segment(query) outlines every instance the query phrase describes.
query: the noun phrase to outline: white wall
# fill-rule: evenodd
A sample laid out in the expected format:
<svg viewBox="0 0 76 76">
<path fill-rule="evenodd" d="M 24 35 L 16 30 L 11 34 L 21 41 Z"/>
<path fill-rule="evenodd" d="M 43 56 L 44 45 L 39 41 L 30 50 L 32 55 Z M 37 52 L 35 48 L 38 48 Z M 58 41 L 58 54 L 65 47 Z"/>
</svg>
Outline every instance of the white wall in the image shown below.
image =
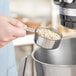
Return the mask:
<svg viewBox="0 0 76 76">
<path fill-rule="evenodd" d="M 10 4 L 10 8 L 12 12 L 17 12 L 15 13 L 21 14 L 25 16 L 32 16 L 30 17 L 39 16 L 48 16 L 51 12 L 50 0 L 12 0 Z"/>
</svg>

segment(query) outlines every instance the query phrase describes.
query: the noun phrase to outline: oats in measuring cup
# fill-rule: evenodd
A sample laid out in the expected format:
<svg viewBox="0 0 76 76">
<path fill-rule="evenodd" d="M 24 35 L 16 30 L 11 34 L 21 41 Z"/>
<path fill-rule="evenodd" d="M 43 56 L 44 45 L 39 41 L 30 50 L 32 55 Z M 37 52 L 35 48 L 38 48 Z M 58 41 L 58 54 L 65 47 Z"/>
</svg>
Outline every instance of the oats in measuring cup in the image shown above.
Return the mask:
<svg viewBox="0 0 76 76">
<path fill-rule="evenodd" d="M 36 32 L 41 36 L 45 38 L 53 40 L 57 40 L 61 39 L 61 36 L 57 33 L 50 29 L 46 28 L 38 28 Z"/>
</svg>

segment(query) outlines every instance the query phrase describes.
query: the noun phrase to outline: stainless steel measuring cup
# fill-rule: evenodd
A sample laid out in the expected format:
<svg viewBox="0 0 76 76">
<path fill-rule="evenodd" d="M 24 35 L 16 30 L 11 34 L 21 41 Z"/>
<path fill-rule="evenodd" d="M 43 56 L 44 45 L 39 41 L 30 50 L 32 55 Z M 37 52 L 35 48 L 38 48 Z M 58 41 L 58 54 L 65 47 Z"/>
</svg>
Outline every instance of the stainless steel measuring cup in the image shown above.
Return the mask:
<svg viewBox="0 0 76 76">
<path fill-rule="evenodd" d="M 54 49 L 58 48 L 58 47 L 60 43 L 62 38 L 62 34 L 56 30 L 52 28 L 47 28 L 39 27 L 41 28 L 37 28 L 35 31 L 35 43 L 39 46 L 46 49 Z M 50 37 L 50 39 L 42 36 L 39 34 L 38 34 L 37 30 L 40 29 L 46 30 L 44 29 L 49 30 L 58 35 L 59 35 L 60 38 L 58 39 L 54 39 L 56 38 L 52 39 Z M 42 32 L 41 31 L 41 33 L 42 33 Z M 47 31 L 47 33 L 48 33 L 48 32 Z"/>
<path fill-rule="evenodd" d="M 60 43 L 62 38 L 62 34 L 56 30 L 52 28 L 49 28 L 39 27 L 34 30 L 34 29 L 27 27 L 26 30 L 32 32 L 36 33 L 35 34 L 35 38 L 34 36 L 35 45 L 36 44 L 41 47 L 47 49 L 54 49 L 58 48 L 58 47 Z M 44 37 L 37 32 L 38 30 L 46 30 L 44 29 L 51 31 L 56 34 L 59 35 L 60 38 L 58 39 L 49 39 L 45 37 Z M 44 32 L 45 31 L 43 31 L 43 32 Z M 42 33 L 42 32 L 41 31 L 41 33 Z M 48 32 L 47 31 L 47 33 L 48 33 Z"/>
</svg>

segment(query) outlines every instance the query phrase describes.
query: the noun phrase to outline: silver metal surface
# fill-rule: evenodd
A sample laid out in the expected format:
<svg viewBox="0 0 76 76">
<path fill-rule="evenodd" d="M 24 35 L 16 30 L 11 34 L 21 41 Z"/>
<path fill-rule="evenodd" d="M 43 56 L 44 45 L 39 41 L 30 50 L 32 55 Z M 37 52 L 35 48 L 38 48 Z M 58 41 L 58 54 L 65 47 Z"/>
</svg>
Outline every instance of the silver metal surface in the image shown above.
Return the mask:
<svg viewBox="0 0 76 76">
<path fill-rule="evenodd" d="M 55 4 L 59 5 L 62 1 L 63 0 L 54 0 Z"/>
<path fill-rule="evenodd" d="M 66 8 L 60 7 L 60 14 L 70 16 L 76 16 L 76 9 Z"/>
<path fill-rule="evenodd" d="M 71 3 L 75 0 L 62 0 L 67 3 Z"/>
<path fill-rule="evenodd" d="M 60 39 L 58 40 L 52 40 L 41 36 L 36 32 L 37 30 L 35 32 L 35 43 L 39 46 L 46 49 L 54 49 L 58 48 L 58 47 L 60 43 L 62 38 L 62 34 L 55 30 L 56 29 L 50 28 L 40 28 L 41 29 L 48 29 L 56 33 L 60 36 Z M 39 29 L 39 28 L 38 28 L 38 29 Z"/>
<path fill-rule="evenodd" d="M 33 51 L 32 56 L 33 60 L 35 61 L 36 69 L 37 76 L 76 76 L 76 38 L 70 38 L 68 39 L 64 39 L 62 40 L 60 45 L 59 48 L 58 48 L 54 50 L 48 50 L 41 48 L 36 49 L 38 50 Z"/>
<path fill-rule="evenodd" d="M 54 2 L 58 5 L 62 3 L 62 2 L 69 3 L 69 4 L 73 2 L 73 0 L 54 0 Z"/>
<path fill-rule="evenodd" d="M 24 29 L 27 31 L 31 32 L 35 32 L 35 29 L 34 29 L 30 27 L 25 27 Z"/>
</svg>

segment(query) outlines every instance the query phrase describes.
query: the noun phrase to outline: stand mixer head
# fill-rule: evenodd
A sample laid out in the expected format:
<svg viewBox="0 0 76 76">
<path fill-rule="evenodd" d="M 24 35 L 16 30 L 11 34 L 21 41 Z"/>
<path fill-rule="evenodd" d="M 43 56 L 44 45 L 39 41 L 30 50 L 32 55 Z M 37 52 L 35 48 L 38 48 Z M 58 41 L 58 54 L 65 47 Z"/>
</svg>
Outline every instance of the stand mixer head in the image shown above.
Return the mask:
<svg viewBox="0 0 76 76">
<path fill-rule="evenodd" d="M 76 0 L 54 0 L 54 2 L 58 5 L 60 5 L 60 17 L 62 26 L 67 27 L 71 29 L 76 29 Z"/>
</svg>

